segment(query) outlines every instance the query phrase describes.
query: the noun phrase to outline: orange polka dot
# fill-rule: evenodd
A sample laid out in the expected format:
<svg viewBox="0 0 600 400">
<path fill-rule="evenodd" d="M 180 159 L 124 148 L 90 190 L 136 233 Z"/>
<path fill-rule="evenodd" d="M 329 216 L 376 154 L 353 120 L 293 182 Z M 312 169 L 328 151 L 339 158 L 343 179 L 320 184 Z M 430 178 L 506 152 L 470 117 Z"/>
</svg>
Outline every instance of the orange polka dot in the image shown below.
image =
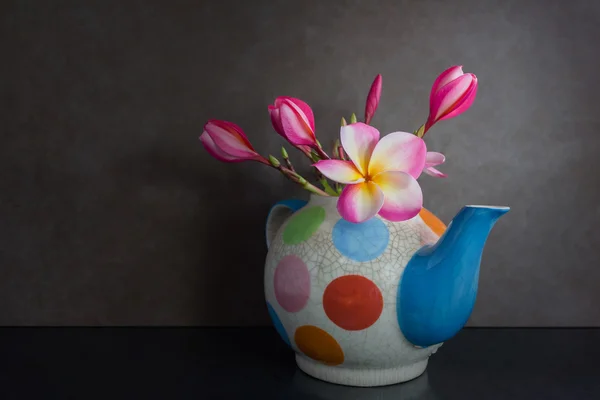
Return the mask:
<svg viewBox="0 0 600 400">
<path fill-rule="evenodd" d="M 381 292 L 378 288 L 371 280 L 359 275 L 347 275 L 338 278 L 329 283 L 323 295 L 323 306 L 326 314 L 335 324 L 344 329 L 353 331 L 365 329 L 375 323 L 381 314 L 383 307 L 383 298 Z"/>
<path fill-rule="evenodd" d="M 432 213 L 426 209 L 422 208 L 419 215 L 425 223 L 436 235 L 440 236 L 444 233 L 446 229 L 446 225 L 437 217 Z"/>
<path fill-rule="evenodd" d="M 344 354 L 338 342 L 329 334 L 325 331 L 315 326 L 309 325 L 304 325 L 296 329 L 294 338 L 297 346 L 305 355 L 313 359 L 324 363 L 328 365 L 338 365 L 344 362 Z"/>
</svg>

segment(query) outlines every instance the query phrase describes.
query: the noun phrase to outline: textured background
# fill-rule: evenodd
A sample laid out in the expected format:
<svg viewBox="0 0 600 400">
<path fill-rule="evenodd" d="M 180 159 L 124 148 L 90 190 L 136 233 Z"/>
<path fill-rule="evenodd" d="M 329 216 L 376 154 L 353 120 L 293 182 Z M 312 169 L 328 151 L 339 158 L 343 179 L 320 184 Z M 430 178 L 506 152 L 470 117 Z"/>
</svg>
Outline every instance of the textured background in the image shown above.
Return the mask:
<svg viewBox="0 0 600 400">
<path fill-rule="evenodd" d="M 426 206 L 448 222 L 463 204 L 510 205 L 513 210 L 496 225 L 484 252 L 478 300 L 469 324 L 481 326 L 600 326 L 600 186 L 597 172 L 600 147 L 600 55 L 596 44 L 600 33 L 600 1 L 519 0 L 425 1 L 139 1 L 3 1 L 0 10 L 1 85 L 0 172 L 0 324 L 149 324 L 248 325 L 269 323 L 263 297 L 262 272 L 265 253 L 263 223 L 270 205 L 279 199 L 306 194 L 260 164 L 222 165 L 203 151 L 197 139 L 207 118 L 227 119 L 241 124 L 260 153 L 277 152 L 282 140 L 271 129 L 266 106 L 279 94 L 302 98 L 314 108 L 320 141 L 327 144 L 337 136 L 340 117 L 363 111 L 365 97 L 373 77 L 382 72 L 384 83 L 381 106 L 373 122 L 383 132 L 415 129 L 426 118 L 430 85 L 439 72 L 456 63 L 477 74 L 480 84 L 478 98 L 468 113 L 437 125 L 426 137 L 429 149 L 446 153 L 448 180 L 421 177 Z"/>
</svg>

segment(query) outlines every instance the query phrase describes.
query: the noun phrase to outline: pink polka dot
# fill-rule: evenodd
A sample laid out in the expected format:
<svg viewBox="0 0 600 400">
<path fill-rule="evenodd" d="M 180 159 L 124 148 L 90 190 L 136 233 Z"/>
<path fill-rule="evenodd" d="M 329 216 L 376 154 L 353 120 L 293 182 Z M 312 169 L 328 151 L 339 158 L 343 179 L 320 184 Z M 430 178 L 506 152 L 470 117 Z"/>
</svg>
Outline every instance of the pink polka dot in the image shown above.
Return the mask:
<svg viewBox="0 0 600 400">
<path fill-rule="evenodd" d="M 282 308 L 289 312 L 299 312 L 306 304 L 310 294 L 310 275 L 308 269 L 302 260 L 294 255 L 288 255 L 280 261 L 275 271 L 274 278 L 275 297 Z"/>
</svg>

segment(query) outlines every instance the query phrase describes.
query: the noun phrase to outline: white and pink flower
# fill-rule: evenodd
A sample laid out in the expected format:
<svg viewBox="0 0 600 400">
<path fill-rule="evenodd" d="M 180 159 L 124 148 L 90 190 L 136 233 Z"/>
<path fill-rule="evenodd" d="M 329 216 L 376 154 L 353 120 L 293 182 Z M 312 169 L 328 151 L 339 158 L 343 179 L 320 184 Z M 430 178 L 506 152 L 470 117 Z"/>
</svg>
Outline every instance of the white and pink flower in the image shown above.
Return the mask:
<svg viewBox="0 0 600 400">
<path fill-rule="evenodd" d="M 379 130 L 363 123 L 356 123 L 341 127 L 340 137 L 343 148 L 351 161 L 337 160 L 321 160 L 314 165 L 323 175 L 332 180 L 346 185 L 343 190 L 338 201 L 338 210 L 343 218 L 351 222 L 358 223 L 363 222 L 377 215 L 391 221 L 402 221 L 410 219 L 417 215 L 422 207 L 423 198 L 420 186 L 416 180 L 424 169 L 426 160 L 426 146 L 423 140 L 410 133 L 402 132 L 391 133 L 380 139 Z"/>
</svg>

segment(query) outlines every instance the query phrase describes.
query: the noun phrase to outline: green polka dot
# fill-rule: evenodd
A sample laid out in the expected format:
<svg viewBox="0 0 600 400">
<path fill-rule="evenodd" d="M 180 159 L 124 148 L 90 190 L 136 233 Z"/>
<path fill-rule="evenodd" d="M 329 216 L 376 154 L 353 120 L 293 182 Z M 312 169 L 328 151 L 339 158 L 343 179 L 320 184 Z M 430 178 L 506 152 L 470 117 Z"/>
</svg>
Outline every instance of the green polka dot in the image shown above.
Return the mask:
<svg viewBox="0 0 600 400">
<path fill-rule="evenodd" d="M 326 213 L 323 207 L 315 206 L 300 211 L 293 215 L 286 227 L 283 234 L 283 240 L 285 244 L 292 245 L 298 244 L 310 238 L 318 229 L 323 222 L 325 218 Z"/>
</svg>

